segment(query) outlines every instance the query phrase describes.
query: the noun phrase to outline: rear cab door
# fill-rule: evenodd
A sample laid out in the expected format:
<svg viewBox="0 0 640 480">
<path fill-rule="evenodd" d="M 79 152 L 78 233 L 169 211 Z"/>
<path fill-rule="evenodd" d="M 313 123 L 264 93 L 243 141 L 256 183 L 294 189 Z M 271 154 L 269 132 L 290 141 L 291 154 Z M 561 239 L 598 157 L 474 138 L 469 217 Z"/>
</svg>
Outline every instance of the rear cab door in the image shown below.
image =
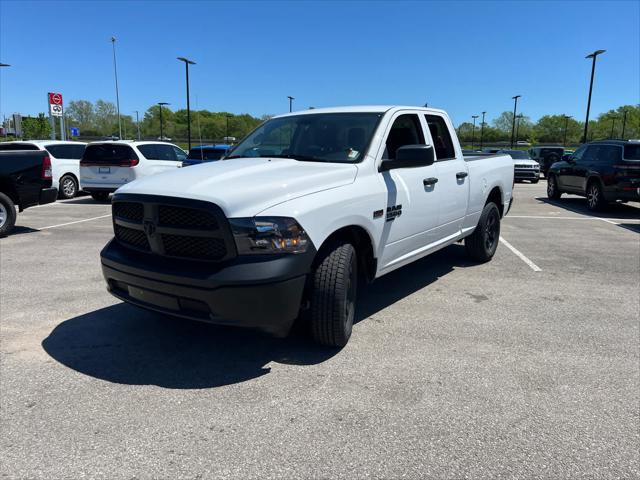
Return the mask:
<svg viewBox="0 0 640 480">
<path fill-rule="evenodd" d="M 459 234 L 467 211 L 469 196 L 469 182 L 467 166 L 461 152 L 456 152 L 452 134 L 452 126 L 449 120 L 445 115 L 434 112 L 425 114 L 424 117 L 435 153 L 435 160 L 439 207 L 437 239 L 442 239 Z"/>
</svg>

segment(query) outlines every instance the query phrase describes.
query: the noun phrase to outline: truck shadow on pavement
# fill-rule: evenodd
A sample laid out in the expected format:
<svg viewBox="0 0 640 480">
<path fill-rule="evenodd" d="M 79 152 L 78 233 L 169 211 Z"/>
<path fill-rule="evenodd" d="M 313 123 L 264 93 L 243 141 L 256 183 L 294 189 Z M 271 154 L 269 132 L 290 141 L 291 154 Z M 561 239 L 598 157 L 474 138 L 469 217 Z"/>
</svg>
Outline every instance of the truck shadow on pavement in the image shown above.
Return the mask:
<svg viewBox="0 0 640 480">
<path fill-rule="evenodd" d="M 243 382 L 270 373 L 268 365 L 271 361 L 294 365 L 310 365 L 322 363 L 341 351 L 314 345 L 303 327 L 297 327 L 288 338 L 275 338 L 253 330 L 230 328 L 183 320 L 139 309 L 123 302 L 61 322 L 42 343 L 44 350 L 58 362 L 85 375 L 115 383 L 134 385 L 156 385 L 164 388 L 183 389 L 211 388 Z M 387 275 L 374 283 L 361 289 L 356 322 L 362 321 L 388 306 L 427 286 L 456 267 L 471 265 L 466 260 L 463 247 L 455 245 Z"/>
<path fill-rule="evenodd" d="M 640 208 L 628 204 L 618 203 L 612 203 L 606 206 L 602 211 L 594 212 L 589 210 L 585 198 L 574 196 L 570 197 L 564 197 L 558 200 L 552 200 L 545 197 L 539 197 L 535 200 L 564 209 L 577 214 L 598 218 L 603 218 L 619 220 L 634 219 L 640 219 Z"/>
</svg>

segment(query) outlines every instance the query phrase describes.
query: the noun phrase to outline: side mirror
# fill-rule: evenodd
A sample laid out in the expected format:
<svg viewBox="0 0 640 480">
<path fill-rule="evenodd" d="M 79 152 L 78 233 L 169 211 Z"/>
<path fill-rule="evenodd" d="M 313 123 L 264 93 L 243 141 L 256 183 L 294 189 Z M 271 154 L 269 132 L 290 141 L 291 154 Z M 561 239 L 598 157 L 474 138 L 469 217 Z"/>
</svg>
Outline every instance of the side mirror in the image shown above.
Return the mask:
<svg viewBox="0 0 640 480">
<path fill-rule="evenodd" d="M 399 148 L 396 152 L 396 159 L 387 159 L 383 161 L 380 167 L 380 171 L 387 171 L 393 169 L 419 167 L 432 165 L 434 162 L 434 150 L 432 145 L 406 145 Z"/>
</svg>

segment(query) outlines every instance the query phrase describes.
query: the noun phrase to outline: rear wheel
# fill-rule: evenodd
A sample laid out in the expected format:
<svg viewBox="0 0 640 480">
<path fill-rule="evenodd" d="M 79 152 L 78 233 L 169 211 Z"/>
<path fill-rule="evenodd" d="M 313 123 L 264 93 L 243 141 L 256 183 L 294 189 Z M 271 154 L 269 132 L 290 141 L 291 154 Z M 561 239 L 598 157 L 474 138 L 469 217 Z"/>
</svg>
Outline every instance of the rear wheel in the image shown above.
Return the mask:
<svg viewBox="0 0 640 480">
<path fill-rule="evenodd" d="M 59 184 L 59 198 L 64 199 L 69 199 L 74 198 L 77 194 L 78 190 L 78 186 L 77 182 L 73 176 L 69 175 L 65 175 L 60 179 Z"/>
<path fill-rule="evenodd" d="M 588 208 L 592 211 L 597 211 L 601 210 L 605 207 L 606 203 L 602 189 L 598 181 L 592 180 L 587 187 L 587 200 Z"/>
<path fill-rule="evenodd" d="M 94 200 L 101 202 L 105 202 L 107 201 L 109 197 L 109 193 L 107 192 L 93 192 L 92 191 L 91 196 Z"/>
<path fill-rule="evenodd" d="M 465 246 L 468 253 L 473 259 L 479 262 L 486 262 L 491 260 L 496 251 L 499 240 L 500 232 L 500 212 L 497 206 L 493 202 L 489 202 L 485 206 L 475 230 L 471 235 L 465 238 Z"/>
<path fill-rule="evenodd" d="M 16 218 L 16 213 L 15 206 L 13 202 L 9 197 L 2 193 L 0 193 L 0 237 L 4 236 L 11 232 L 15 224 Z"/>
<path fill-rule="evenodd" d="M 351 335 L 354 318 L 357 287 L 357 257 L 355 249 L 351 244 L 344 242 L 335 242 L 326 249 L 312 275 L 311 310 L 311 329 L 314 340 L 323 345 L 335 347 L 342 347 L 347 343 Z"/>
<path fill-rule="evenodd" d="M 547 182 L 547 198 L 555 200 L 560 199 L 562 193 L 558 189 L 557 181 L 554 175 L 549 175 Z"/>
</svg>

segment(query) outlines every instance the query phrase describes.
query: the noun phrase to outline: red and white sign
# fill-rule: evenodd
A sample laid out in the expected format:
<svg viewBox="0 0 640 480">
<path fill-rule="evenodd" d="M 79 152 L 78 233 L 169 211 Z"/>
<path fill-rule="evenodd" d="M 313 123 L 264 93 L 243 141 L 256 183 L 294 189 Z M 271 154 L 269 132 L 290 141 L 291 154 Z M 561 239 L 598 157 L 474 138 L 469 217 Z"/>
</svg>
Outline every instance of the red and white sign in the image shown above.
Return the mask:
<svg viewBox="0 0 640 480">
<path fill-rule="evenodd" d="M 50 115 L 55 116 L 61 117 L 63 113 L 63 99 L 62 94 L 49 92 L 48 96 L 50 111 Z"/>
</svg>

